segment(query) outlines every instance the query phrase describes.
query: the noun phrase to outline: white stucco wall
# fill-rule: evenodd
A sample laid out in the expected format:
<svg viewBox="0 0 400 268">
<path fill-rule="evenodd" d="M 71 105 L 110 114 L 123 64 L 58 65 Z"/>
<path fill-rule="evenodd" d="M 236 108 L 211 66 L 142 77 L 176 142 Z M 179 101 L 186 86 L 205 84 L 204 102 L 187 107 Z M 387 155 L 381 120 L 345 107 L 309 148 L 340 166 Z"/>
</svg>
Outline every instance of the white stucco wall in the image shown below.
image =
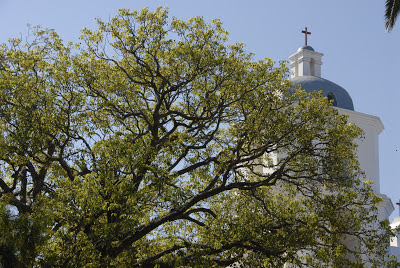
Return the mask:
<svg viewBox="0 0 400 268">
<path fill-rule="evenodd" d="M 361 169 L 365 172 L 366 180 L 370 180 L 374 183 L 372 187 L 375 193 L 380 194 L 379 162 L 379 146 L 378 137 L 384 128 L 382 123 L 379 117 L 374 116 L 339 108 L 337 108 L 340 114 L 344 114 L 348 116 L 348 122 L 353 123 L 359 127 L 364 131 L 364 139 L 357 139 L 356 142 L 358 146 L 357 150 L 357 154 L 360 166 Z"/>
</svg>

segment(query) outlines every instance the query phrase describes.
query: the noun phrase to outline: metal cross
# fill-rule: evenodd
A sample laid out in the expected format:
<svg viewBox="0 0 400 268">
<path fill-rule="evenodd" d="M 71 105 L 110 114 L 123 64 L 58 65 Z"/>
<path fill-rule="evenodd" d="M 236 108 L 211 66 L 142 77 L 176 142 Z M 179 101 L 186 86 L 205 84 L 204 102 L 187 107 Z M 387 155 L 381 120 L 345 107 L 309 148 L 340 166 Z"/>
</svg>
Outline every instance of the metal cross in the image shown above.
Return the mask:
<svg viewBox="0 0 400 268">
<path fill-rule="evenodd" d="M 398 203 L 395 204 L 398 205 L 399 205 L 399 217 L 400 215 L 400 199 Z"/>
<path fill-rule="evenodd" d="M 307 35 L 312 33 L 307 31 L 307 27 L 306 26 L 304 31 L 301 32 L 305 34 L 305 46 L 307 46 Z"/>
</svg>

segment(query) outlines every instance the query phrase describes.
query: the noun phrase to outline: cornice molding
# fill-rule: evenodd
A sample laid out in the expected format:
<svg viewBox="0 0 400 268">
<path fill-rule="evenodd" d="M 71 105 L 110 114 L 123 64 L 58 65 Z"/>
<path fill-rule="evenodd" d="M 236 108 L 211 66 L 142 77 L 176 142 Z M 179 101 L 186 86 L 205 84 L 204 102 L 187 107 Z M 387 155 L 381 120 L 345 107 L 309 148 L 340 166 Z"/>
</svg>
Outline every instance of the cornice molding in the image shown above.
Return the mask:
<svg viewBox="0 0 400 268">
<path fill-rule="evenodd" d="M 357 122 L 359 122 L 370 125 L 376 128 L 377 133 L 379 134 L 383 131 L 384 127 L 382 122 L 379 117 L 362 113 L 345 109 L 341 108 L 335 107 L 339 112 L 341 114 L 348 115 L 353 120 Z"/>
</svg>

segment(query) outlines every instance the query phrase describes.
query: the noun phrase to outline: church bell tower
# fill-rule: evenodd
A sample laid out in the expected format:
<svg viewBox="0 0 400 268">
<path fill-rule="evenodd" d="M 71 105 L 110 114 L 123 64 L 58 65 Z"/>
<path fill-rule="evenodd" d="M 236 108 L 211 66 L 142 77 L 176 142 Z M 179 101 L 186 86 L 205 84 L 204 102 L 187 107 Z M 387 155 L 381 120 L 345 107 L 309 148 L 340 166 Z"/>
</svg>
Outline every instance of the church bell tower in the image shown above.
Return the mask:
<svg viewBox="0 0 400 268">
<path fill-rule="evenodd" d="M 298 51 L 289 57 L 291 74 L 291 80 L 294 86 L 300 85 L 307 92 L 318 91 L 322 91 L 322 95 L 332 100 L 339 113 L 348 116 L 348 121 L 355 124 L 362 129 L 364 133 L 364 137 L 355 141 L 358 145 L 357 154 L 360 167 L 365 173 L 365 179 L 373 182 L 372 189 L 376 195 L 383 199 L 378 208 L 378 220 L 388 219 L 394 208 L 390 198 L 380 192 L 379 161 L 379 134 L 383 131 L 384 127 L 379 117 L 355 111 L 352 98 L 344 88 L 335 83 L 321 77 L 322 57 L 325 54 L 315 51 L 307 42 L 307 35 L 310 34 L 305 27 L 305 31 L 301 31 L 305 34 L 305 44 L 297 50 Z"/>
</svg>

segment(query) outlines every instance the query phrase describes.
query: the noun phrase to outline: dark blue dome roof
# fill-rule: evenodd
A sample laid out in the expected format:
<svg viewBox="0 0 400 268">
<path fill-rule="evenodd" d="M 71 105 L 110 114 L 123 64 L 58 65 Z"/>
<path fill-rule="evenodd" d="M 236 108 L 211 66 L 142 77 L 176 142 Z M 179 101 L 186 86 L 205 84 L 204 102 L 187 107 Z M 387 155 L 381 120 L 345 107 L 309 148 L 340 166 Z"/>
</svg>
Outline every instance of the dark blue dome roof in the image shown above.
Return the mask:
<svg viewBox="0 0 400 268">
<path fill-rule="evenodd" d="M 315 51 L 314 50 L 311 46 L 303 46 L 299 48 L 298 51 L 305 50 Z"/>
<path fill-rule="evenodd" d="M 333 100 L 334 106 L 354 111 L 353 101 L 348 93 L 345 89 L 338 85 L 328 80 L 321 78 L 313 76 L 299 76 L 297 77 L 291 78 L 294 87 L 300 84 L 306 92 L 318 91 L 322 91 L 323 96 L 327 97 Z"/>
</svg>

